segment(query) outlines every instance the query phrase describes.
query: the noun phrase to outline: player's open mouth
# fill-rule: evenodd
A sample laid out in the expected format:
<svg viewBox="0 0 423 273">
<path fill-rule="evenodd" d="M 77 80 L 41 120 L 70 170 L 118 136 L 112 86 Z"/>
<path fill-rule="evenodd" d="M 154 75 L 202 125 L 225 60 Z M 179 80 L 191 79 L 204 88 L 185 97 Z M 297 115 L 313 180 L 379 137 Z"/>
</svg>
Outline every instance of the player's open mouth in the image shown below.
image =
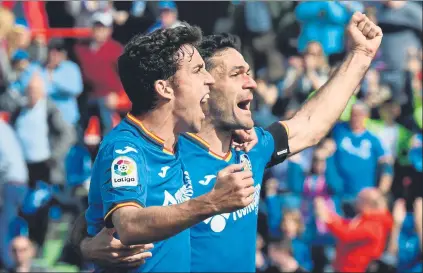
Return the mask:
<svg viewBox="0 0 423 273">
<path fill-rule="evenodd" d="M 250 105 L 251 101 L 250 99 L 247 99 L 243 100 L 237 103 L 238 108 L 240 108 L 242 110 L 250 111 Z"/>
<path fill-rule="evenodd" d="M 208 103 L 207 102 L 210 96 L 208 95 L 210 94 L 207 94 L 203 96 L 200 102 L 202 104 Z"/>
</svg>

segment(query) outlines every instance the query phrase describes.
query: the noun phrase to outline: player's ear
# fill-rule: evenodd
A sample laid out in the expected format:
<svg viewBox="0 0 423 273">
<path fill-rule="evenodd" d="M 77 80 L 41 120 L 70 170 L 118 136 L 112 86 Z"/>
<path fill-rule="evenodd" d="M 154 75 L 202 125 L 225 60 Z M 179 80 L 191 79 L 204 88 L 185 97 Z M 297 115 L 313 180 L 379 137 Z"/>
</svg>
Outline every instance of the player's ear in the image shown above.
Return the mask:
<svg viewBox="0 0 423 273">
<path fill-rule="evenodd" d="M 172 87 L 167 80 L 156 80 L 154 84 L 155 90 L 158 94 L 161 97 L 168 100 L 172 99 L 174 95 L 174 92 Z"/>
</svg>

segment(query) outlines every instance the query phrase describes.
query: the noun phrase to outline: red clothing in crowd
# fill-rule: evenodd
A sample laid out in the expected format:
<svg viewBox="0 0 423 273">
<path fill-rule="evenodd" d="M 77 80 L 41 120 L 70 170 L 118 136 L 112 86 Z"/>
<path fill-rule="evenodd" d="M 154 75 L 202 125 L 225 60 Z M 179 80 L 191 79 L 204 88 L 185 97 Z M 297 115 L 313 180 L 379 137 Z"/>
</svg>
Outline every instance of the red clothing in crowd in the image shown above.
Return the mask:
<svg viewBox="0 0 423 273">
<path fill-rule="evenodd" d="M 21 1 L 21 3 L 16 3 L 19 1 L 0 1 L 0 5 L 4 7 L 13 11 L 16 6 L 22 5 L 21 7 L 23 10 L 26 21 L 30 29 L 44 29 L 48 27 L 48 18 L 47 13 L 45 9 L 45 1 Z"/>
<path fill-rule="evenodd" d="M 123 47 L 117 42 L 109 38 L 100 48 L 92 49 L 89 44 L 77 44 L 75 47 L 75 53 L 79 61 L 84 81 L 84 83 L 90 88 L 88 89 L 92 92 L 89 96 L 97 98 L 106 96 L 112 92 L 121 93 L 123 89 L 117 71 L 117 60 L 123 51 Z"/>
<path fill-rule="evenodd" d="M 351 220 L 344 219 L 338 216 L 334 216 L 333 220 L 326 225 L 337 240 L 336 253 L 336 257 L 334 263 L 334 267 L 335 271 L 346 272 L 365 272 L 371 261 L 380 258 L 385 248 L 386 242 L 391 230 L 393 224 L 393 220 L 390 213 L 388 211 L 381 213 L 362 214 Z"/>
</svg>

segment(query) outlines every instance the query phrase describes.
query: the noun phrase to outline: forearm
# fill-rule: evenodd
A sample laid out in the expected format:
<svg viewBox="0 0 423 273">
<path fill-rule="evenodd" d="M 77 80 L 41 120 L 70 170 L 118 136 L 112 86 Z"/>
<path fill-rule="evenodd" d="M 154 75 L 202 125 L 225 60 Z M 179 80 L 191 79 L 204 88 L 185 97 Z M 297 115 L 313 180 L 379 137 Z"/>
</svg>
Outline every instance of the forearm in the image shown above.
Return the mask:
<svg viewBox="0 0 423 273">
<path fill-rule="evenodd" d="M 207 194 L 190 200 L 181 204 L 161 207 L 155 206 L 144 208 L 128 207 L 116 211 L 112 216 L 112 221 L 121 240 L 124 245 L 141 244 L 154 242 L 166 239 L 218 213 L 217 209 L 209 200 Z"/>
<path fill-rule="evenodd" d="M 316 144 L 328 133 L 340 116 L 345 108 L 349 100 L 370 66 L 371 58 L 363 54 L 357 53 L 350 53 L 345 60 L 331 78 L 317 91 L 315 95 L 306 102 L 295 115 L 292 119 L 285 121 L 289 129 L 289 133 L 291 153 L 297 152 L 303 149 Z"/>
<path fill-rule="evenodd" d="M 422 247 L 423 241 L 423 229 L 422 231 L 423 227 L 422 224 L 416 224 L 416 232 L 418 236 L 419 240 L 420 251 L 423 251 L 423 245 Z"/>
<path fill-rule="evenodd" d="M 390 237 L 388 244 L 387 250 L 389 253 L 390 254 L 396 256 L 398 253 L 398 244 L 399 236 L 401 228 L 401 225 L 395 224 L 394 224 Z"/>
<path fill-rule="evenodd" d="M 87 225 L 85 217 L 85 212 L 84 212 L 79 215 L 74 224 L 72 228 L 70 236 L 69 241 L 72 246 L 77 252 L 81 254 L 81 250 L 80 245 L 81 247 L 81 242 L 88 236 L 87 229 Z"/>
<path fill-rule="evenodd" d="M 390 174 L 383 174 L 380 179 L 379 184 L 379 189 L 385 194 L 389 192 L 390 191 L 393 179 L 392 175 Z"/>
</svg>

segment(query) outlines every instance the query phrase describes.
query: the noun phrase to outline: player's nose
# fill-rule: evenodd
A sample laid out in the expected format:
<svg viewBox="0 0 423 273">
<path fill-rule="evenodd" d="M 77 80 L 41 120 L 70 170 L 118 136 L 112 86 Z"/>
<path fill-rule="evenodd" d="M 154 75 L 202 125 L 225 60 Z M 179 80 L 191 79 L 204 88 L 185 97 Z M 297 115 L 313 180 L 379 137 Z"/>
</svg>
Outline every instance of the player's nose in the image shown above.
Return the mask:
<svg viewBox="0 0 423 273">
<path fill-rule="evenodd" d="M 257 88 L 257 84 L 255 80 L 250 76 L 248 76 L 244 85 L 243 86 L 244 89 L 248 89 L 252 90 Z"/>
<path fill-rule="evenodd" d="M 205 85 L 213 85 L 215 83 L 215 79 L 213 77 L 210 73 L 206 71 Z"/>
</svg>

